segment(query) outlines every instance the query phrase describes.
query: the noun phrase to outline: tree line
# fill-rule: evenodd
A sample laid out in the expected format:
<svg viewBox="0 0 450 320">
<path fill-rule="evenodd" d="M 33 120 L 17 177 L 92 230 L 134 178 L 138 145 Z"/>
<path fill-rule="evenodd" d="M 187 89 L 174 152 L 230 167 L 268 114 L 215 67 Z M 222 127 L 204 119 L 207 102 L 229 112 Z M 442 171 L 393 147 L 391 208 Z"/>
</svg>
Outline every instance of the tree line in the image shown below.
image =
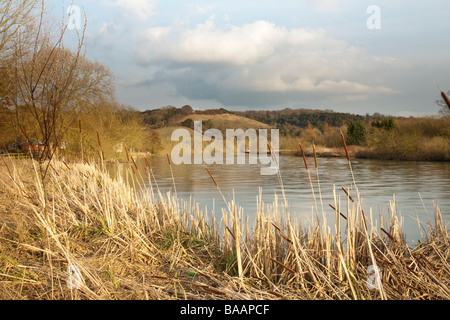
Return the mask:
<svg viewBox="0 0 450 320">
<path fill-rule="evenodd" d="M 361 115 L 324 110 L 302 109 L 265 110 L 231 111 L 223 109 L 194 110 L 189 104 L 180 108 L 172 106 L 142 112 L 143 121 L 153 128 L 160 128 L 168 126 L 182 126 L 193 128 L 193 120 L 187 116 L 191 114 L 215 114 L 230 113 L 255 120 L 272 126 L 280 130 L 281 138 L 281 144 L 284 150 L 297 150 L 299 141 L 308 148 L 313 144 L 327 148 L 342 148 L 342 142 L 340 133 L 343 133 L 348 145 L 361 147 L 357 156 L 374 158 L 393 159 L 426 160 L 450 160 L 450 109 L 444 100 L 435 102 L 441 107 L 440 116 L 416 118 L 396 117 L 384 115 L 378 113 Z M 204 130 L 211 128 L 211 122 L 203 121 Z"/>
</svg>

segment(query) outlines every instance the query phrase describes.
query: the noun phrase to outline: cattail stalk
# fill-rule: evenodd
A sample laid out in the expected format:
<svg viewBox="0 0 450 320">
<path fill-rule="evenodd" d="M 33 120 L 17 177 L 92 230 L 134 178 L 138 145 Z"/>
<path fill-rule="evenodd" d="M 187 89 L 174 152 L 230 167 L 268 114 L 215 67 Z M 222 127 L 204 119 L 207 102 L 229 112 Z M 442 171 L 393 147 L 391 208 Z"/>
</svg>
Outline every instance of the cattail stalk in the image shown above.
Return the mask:
<svg viewBox="0 0 450 320">
<path fill-rule="evenodd" d="M 450 101 L 446 94 L 441 90 L 441 95 L 443 98 L 445 102 L 449 108 L 450 110 Z"/>
<path fill-rule="evenodd" d="M 136 169 L 137 171 L 138 169 L 137 165 L 133 157 L 131 155 L 131 159 L 133 164 Z"/>
<path fill-rule="evenodd" d="M 317 216 L 318 214 L 317 202 L 316 199 L 314 189 L 311 177 L 310 170 L 309 170 L 305 155 L 304 151 L 300 142 L 299 145 L 301 151 L 305 166 L 308 176 L 312 193 L 313 196 L 316 213 Z"/>
<path fill-rule="evenodd" d="M 126 154 L 127 159 L 128 163 L 130 160 L 129 151 L 128 153 L 128 149 L 125 144 L 124 147 Z"/>
<path fill-rule="evenodd" d="M 99 152 L 102 163 L 103 163 L 104 159 L 105 161 L 104 153 L 101 142 L 99 133 L 97 130 L 97 135 L 98 143 L 100 150 Z"/>
<path fill-rule="evenodd" d="M 220 194 L 227 208 L 230 215 L 232 214 L 232 211 L 229 204 L 226 200 L 218 184 L 214 178 L 208 167 L 206 167 L 206 169 L 208 173 Z M 227 215 L 223 215 L 225 230 L 227 230 L 231 235 L 236 242 L 236 237 L 233 232 L 232 232 L 228 226 L 228 222 Z M 228 233 L 225 232 L 225 248 L 227 254 L 228 252 L 229 242 L 228 237 Z"/>
<path fill-rule="evenodd" d="M 84 161 L 83 144 L 82 127 L 82 123 L 80 118 L 79 121 L 79 125 L 80 141 L 81 158 L 81 162 L 83 163 Z"/>
<path fill-rule="evenodd" d="M 342 130 L 340 133 L 341 137 L 344 147 L 346 155 L 348 161 L 350 162 L 350 158 L 347 146 L 344 135 L 343 136 Z"/>
<path fill-rule="evenodd" d="M 358 199 L 358 205 L 361 209 L 361 213 L 364 223 L 365 238 L 367 239 L 368 247 L 369 254 L 372 262 L 372 265 L 377 266 L 375 258 L 373 253 L 372 246 L 366 223 L 366 221 L 363 210 L 362 211 L 360 195 L 357 187 L 355 178 L 350 159 L 348 150 L 343 133 L 342 134 L 342 131 L 340 132 L 346 154 L 350 170 L 357 195 Z M 382 299 L 386 299 L 386 295 L 382 286 L 381 286 L 380 290 L 380 294 Z M 344 267 L 345 272 L 347 273 L 347 269 Z M 353 201 L 352 197 L 350 199 Z M 350 284 L 351 286 L 351 282 L 350 280 Z M 352 290 L 353 292 L 353 287 Z"/>
<path fill-rule="evenodd" d="M 268 150 L 271 156 L 275 161 L 277 169 L 277 175 L 279 180 L 283 198 L 284 203 L 286 212 L 288 211 L 288 205 L 287 200 L 285 194 L 285 190 L 281 174 L 277 157 L 276 156 L 275 152 L 273 152 L 273 148 L 271 147 L 271 143 L 267 143 Z"/>
<path fill-rule="evenodd" d="M 329 205 L 334 211 L 338 213 L 346 220 L 347 220 L 347 217 L 335 208 L 336 207 L 330 204 Z"/>
<path fill-rule="evenodd" d="M 302 154 L 303 159 L 304 161 L 305 167 L 307 171 L 309 170 L 305 155 L 304 151 L 301 144 L 299 142 L 299 147 Z"/>
<path fill-rule="evenodd" d="M 172 178 L 174 189 L 175 198 L 178 199 L 177 196 L 176 186 L 173 173 L 170 157 L 168 153 L 166 153 L 168 162 L 169 165 Z"/>
<path fill-rule="evenodd" d="M 145 158 L 145 162 L 147 167 L 147 172 L 150 172 L 150 175 L 155 183 L 160 199 L 162 199 L 162 195 L 159 188 L 158 184 L 153 172 L 153 168 L 151 167 L 150 163 L 147 158 Z M 153 189 L 150 177 L 149 178 L 150 183 L 151 187 L 151 190 L 153 190 Z"/>
<path fill-rule="evenodd" d="M 270 258 L 270 260 L 271 260 L 277 264 L 290 272 L 295 275 L 297 273 L 294 270 L 288 267 L 282 263 L 276 260 L 277 259 Z"/>
<path fill-rule="evenodd" d="M 313 142 L 313 151 L 315 163 L 316 176 L 317 178 L 318 188 L 321 205 L 322 213 L 324 216 L 325 219 L 323 204 L 321 191 L 319 175 L 318 163 L 316 151 L 315 145 Z"/>
<path fill-rule="evenodd" d="M 213 182 L 218 190 L 223 200 L 227 207 L 229 212 L 231 213 L 231 208 L 230 210 L 229 204 L 226 200 L 220 188 L 210 171 L 208 167 L 206 167 L 206 169 Z"/>
<path fill-rule="evenodd" d="M 238 218 L 236 205 L 233 202 L 233 218 L 234 222 L 235 238 L 235 243 L 236 257 L 238 268 L 238 274 L 241 279 L 243 275 L 242 259 L 241 250 L 241 224 L 239 219 Z"/>
<path fill-rule="evenodd" d="M 313 145 L 312 143 L 314 159 L 316 176 L 320 201 L 321 207 L 322 216 L 323 232 L 323 237 L 326 237 L 327 233 L 327 218 L 324 209 L 322 195 L 320 183 L 319 173 L 318 162 L 317 157 L 315 144 L 313 142 Z M 326 250 L 329 251 L 329 244 L 326 240 L 325 242 Z M 328 263 L 330 263 L 330 259 L 327 259 Z"/>
</svg>

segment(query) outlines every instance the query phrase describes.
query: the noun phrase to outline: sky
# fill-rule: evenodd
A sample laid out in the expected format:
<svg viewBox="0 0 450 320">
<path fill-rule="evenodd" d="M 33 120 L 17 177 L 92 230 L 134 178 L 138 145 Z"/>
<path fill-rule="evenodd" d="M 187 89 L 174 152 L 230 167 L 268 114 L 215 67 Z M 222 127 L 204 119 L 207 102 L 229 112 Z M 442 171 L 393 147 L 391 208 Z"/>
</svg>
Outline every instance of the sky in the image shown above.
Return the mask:
<svg viewBox="0 0 450 320">
<path fill-rule="evenodd" d="M 301 108 L 322 109 L 360 114 L 375 113 L 398 116 L 415 116 L 436 115 L 440 108 L 434 103 L 440 96 L 440 88 L 446 92 L 450 90 L 450 0 L 417 1 L 413 0 L 278 0 L 179 1 L 175 0 L 74 0 L 73 4 L 81 11 L 81 24 L 87 19 L 85 46 L 86 57 L 109 67 L 114 74 L 117 100 L 121 103 L 142 111 L 171 105 L 179 107 L 189 104 L 195 109 L 224 108 L 230 110 L 275 110 L 287 108 Z M 50 13 L 59 18 L 69 7 L 71 0 L 51 0 L 46 2 Z M 65 45 L 72 46 L 76 37 L 76 27 L 67 30 Z"/>
</svg>

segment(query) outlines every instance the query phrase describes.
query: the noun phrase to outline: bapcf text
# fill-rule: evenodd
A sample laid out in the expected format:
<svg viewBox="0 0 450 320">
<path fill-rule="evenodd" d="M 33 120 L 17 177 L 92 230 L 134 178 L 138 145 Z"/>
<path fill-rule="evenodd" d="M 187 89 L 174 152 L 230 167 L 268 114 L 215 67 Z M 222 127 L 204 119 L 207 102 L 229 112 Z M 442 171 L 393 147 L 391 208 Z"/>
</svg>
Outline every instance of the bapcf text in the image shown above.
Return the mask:
<svg viewBox="0 0 450 320">
<path fill-rule="evenodd" d="M 188 304 L 186 306 L 182 307 L 180 311 L 180 315 L 199 315 L 208 317 L 212 317 L 214 313 L 219 313 L 227 315 L 266 315 L 269 311 L 269 305 L 253 305 L 255 304 L 242 305 L 226 304 L 221 307 L 215 307 L 195 306 Z"/>
<path fill-rule="evenodd" d="M 249 315 L 253 314 L 264 315 L 269 311 L 269 305 L 253 305 L 249 304 L 251 305 L 225 305 L 224 312 L 224 314 L 229 315 Z"/>
</svg>

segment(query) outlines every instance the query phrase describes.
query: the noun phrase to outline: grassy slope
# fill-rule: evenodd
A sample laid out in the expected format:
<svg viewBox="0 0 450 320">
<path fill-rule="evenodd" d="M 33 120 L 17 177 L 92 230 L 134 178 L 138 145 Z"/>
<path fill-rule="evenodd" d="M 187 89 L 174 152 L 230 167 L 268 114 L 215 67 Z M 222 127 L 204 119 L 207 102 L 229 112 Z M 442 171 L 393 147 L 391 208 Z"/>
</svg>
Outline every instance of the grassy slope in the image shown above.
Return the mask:
<svg viewBox="0 0 450 320">
<path fill-rule="evenodd" d="M 223 133 L 227 129 L 244 129 L 242 130 L 253 129 L 257 130 L 260 129 L 271 129 L 272 127 L 266 124 L 250 119 L 240 116 L 224 113 L 226 114 L 205 115 L 207 114 L 195 114 L 189 115 L 183 118 L 179 122 L 179 124 L 185 120 L 189 118 L 195 121 L 203 121 L 210 120 L 212 123 L 212 128 L 221 130 Z M 174 130 L 181 128 L 186 129 L 191 133 L 191 137 L 193 137 L 193 130 L 189 128 L 180 125 L 178 126 L 174 126 L 157 129 L 161 137 L 163 144 L 164 148 L 160 153 L 170 153 L 172 149 L 179 141 L 171 141 L 171 136 Z"/>
<path fill-rule="evenodd" d="M 253 129 L 257 130 L 260 129 L 273 129 L 274 127 L 256 120 L 237 115 L 224 113 L 226 114 L 209 115 L 205 114 L 194 114 L 186 116 L 180 120 L 180 123 L 189 118 L 195 121 L 203 121 L 210 120 L 212 123 L 212 127 L 220 130 L 224 133 L 226 129 L 244 129 L 242 130 Z M 280 142 L 279 149 L 281 153 L 298 153 L 299 149 L 298 145 L 301 140 L 297 137 L 279 135 Z M 328 148 L 321 146 L 317 146 L 316 151 L 319 156 L 344 156 L 343 149 L 341 148 Z M 172 148 L 176 143 L 170 141 L 170 136 L 173 130 L 179 127 L 170 127 L 166 128 L 158 129 L 163 139 L 164 145 L 170 145 Z M 306 147 L 310 147 L 305 152 L 309 155 L 313 155 L 310 143 L 306 143 Z M 350 152 L 351 152 L 356 148 L 351 148 Z M 304 140 L 301 144 L 305 144 Z"/>
<path fill-rule="evenodd" d="M 185 120 L 189 118 L 195 121 L 202 121 L 211 120 L 213 127 L 222 131 L 222 132 L 227 129 L 237 129 L 239 128 L 244 130 L 251 129 L 269 129 L 274 127 L 255 120 L 232 114 L 225 113 L 223 114 L 210 115 L 204 114 L 195 114 L 189 115 L 183 118 L 180 123 Z"/>
</svg>

